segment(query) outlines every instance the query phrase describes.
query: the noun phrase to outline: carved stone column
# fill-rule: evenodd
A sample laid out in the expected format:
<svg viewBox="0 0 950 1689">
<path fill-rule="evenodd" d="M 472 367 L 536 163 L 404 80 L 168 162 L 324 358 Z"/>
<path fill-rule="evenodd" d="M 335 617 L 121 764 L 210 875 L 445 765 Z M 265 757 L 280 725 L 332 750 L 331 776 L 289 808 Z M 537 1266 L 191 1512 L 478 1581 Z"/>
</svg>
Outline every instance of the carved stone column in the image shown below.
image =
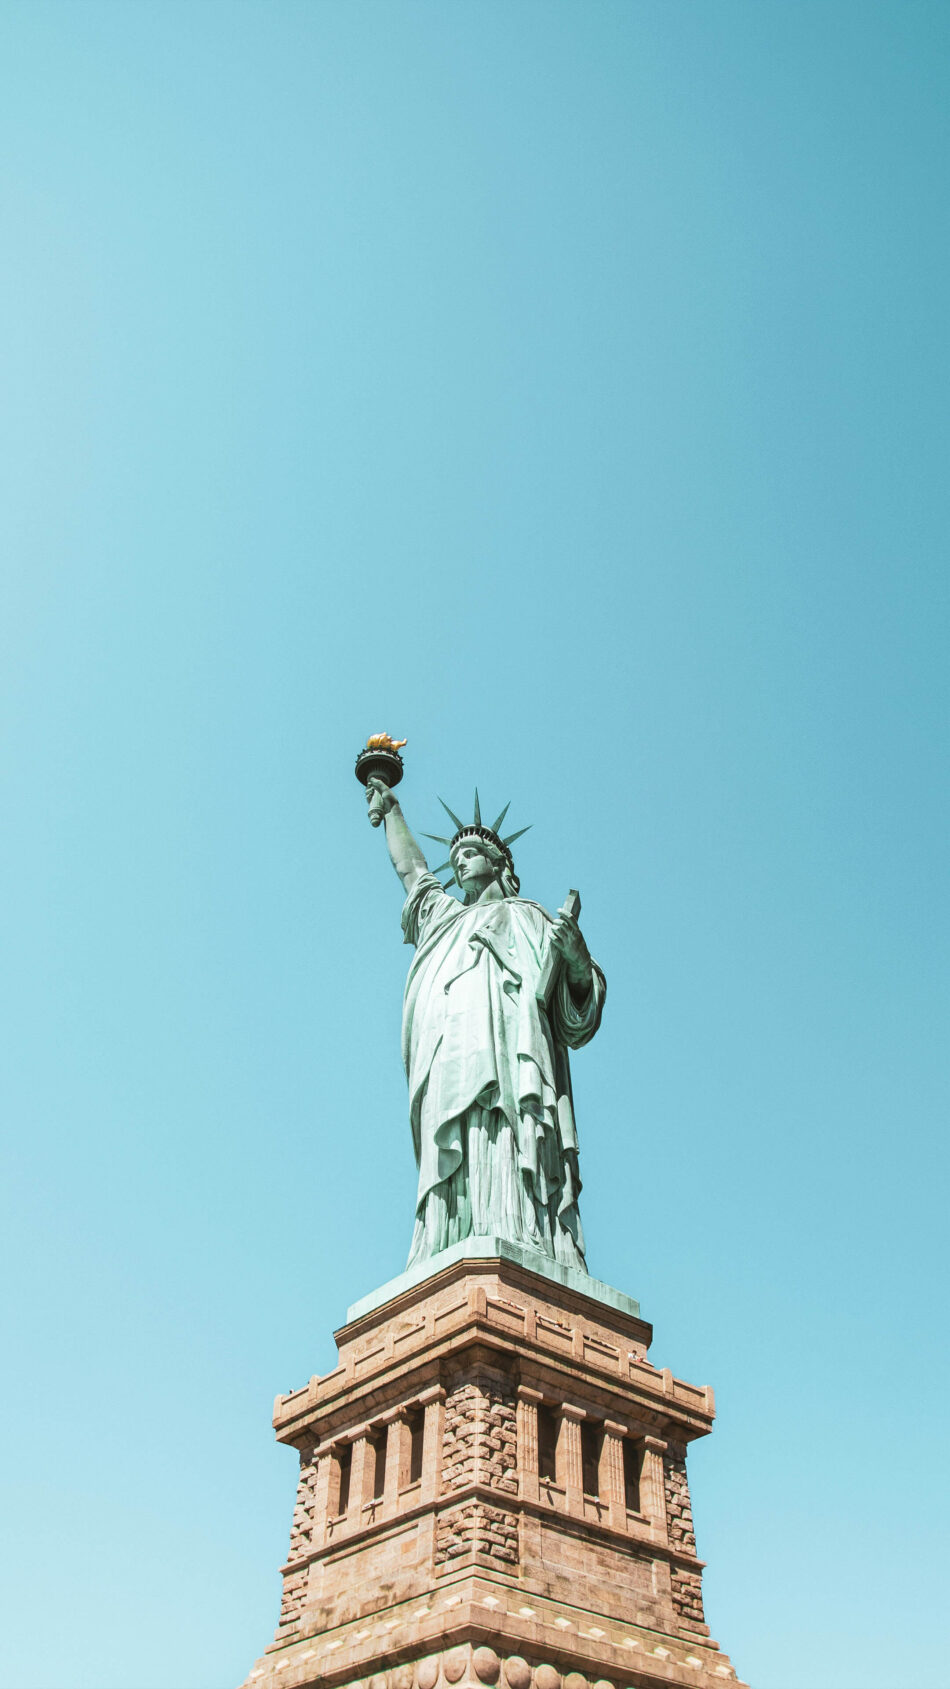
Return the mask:
<svg viewBox="0 0 950 1689">
<path fill-rule="evenodd" d="M 539 1493 L 538 1405 L 543 1399 L 541 1393 L 526 1386 L 519 1386 L 517 1390 L 517 1428 L 518 1468 L 520 1480 L 520 1494 L 525 1500 L 538 1501 Z"/>
<path fill-rule="evenodd" d="M 315 1479 L 314 1484 L 314 1506 L 312 1542 L 314 1548 L 322 1547 L 326 1540 L 327 1518 L 330 1510 L 331 1492 L 331 1481 L 336 1475 L 338 1496 L 338 1467 L 334 1475 L 334 1470 L 337 1465 L 332 1444 L 325 1444 L 314 1450 Z"/>
<path fill-rule="evenodd" d="M 643 1439 L 643 1459 L 641 1471 L 641 1512 L 649 1518 L 653 1539 L 665 1544 L 668 1540 L 668 1532 L 664 1477 L 663 1457 L 668 1446 L 665 1440 L 646 1435 Z"/>
<path fill-rule="evenodd" d="M 619 1530 L 625 1530 L 627 1525 L 623 1454 L 623 1441 L 627 1431 L 626 1426 L 608 1419 L 604 1423 L 598 1476 L 600 1497 L 608 1503 L 608 1519 L 611 1526 Z"/>
<path fill-rule="evenodd" d="M 419 1405 L 424 1409 L 423 1460 L 420 1499 L 424 1502 L 434 1501 L 440 1493 L 444 1416 L 445 1390 L 440 1386 L 434 1386 L 419 1396 Z"/>
<path fill-rule="evenodd" d="M 557 1482 L 564 1489 L 567 1509 L 579 1514 L 583 1514 L 583 1465 L 580 1426 L 586 1416 L 585 1410 L 563 1403 L 560 1410 L 561 1416 L 556 1455 Z"/>
<path fill-rule="evenodd" d="M 411 1455 L 411 1435 L 406 1408 L 401 1408 L 384 1416 L 383 1423 L 388 1425 L 384 1491 L 384 1510 L 387 1516 L 397 1511 L 399 1492 L 408 1484 Z"/>
<path fill-rule="evenodd" d="M 342 1469 L 344 1459 L 350 1459 L 349 1444 L 338 1439 L 329 1444 L 329 1462 L 327 1478 L 327 1501 L 325 1523 L 332 1519 L 339 1518 L 346 1510 L 341 1507 Z"/>
<path fill-rule="evenodd" d="M 360 1525 L 363 1503 L 369 1499 L 372 1491 L 375 1465 L 375 1452 L 371 1445 L 368 1428 L 364 1428 L 355 1438 L 352 1446 L 349 1503 L 347 1510 L 347 1524 L 351 1527 Z"/>
</svg>

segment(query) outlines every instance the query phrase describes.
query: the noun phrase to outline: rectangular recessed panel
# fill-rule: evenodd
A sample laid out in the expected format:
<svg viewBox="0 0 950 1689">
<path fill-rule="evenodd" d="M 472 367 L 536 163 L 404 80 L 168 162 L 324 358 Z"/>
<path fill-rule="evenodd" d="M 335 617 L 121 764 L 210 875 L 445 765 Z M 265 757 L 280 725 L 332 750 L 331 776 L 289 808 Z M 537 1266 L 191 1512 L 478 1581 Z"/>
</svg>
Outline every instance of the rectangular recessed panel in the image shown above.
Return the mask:
<svg viewBox="0 0 950 1689">
<path fill-rule="evenodd" d="M 559 1322 L 551 1320 L 539 1315 L 536 1321 L 539 1340 L 556 1343 L 570 1349 L 574 1340 L 572 1330 Z"/>
<path fill-rule="evenodd" d="M 487 1304 L 488 1314 L 493 1323 L 498 1324 L 506 1328 L 523 1334 L 525 1327 L 525 1309 L 509 1302 L 487 1298 Z"/>
<path fill-rule="evenodd" d="M 620 1364 L 621 1352 L 619 1348 L 595 1338 L 585 1336 L 584 1341 L 585 1356 L 589 1355 L 593 1359 L 605 1358 L 615 1364 Z"/>
<path fill-rule="evenodd" d="M 385 1346 L 381 1345 L 374 1349 L 357 1358 L 355 1363 L 357 1371 L 372 1367 L 378 1363 L 381 1357 L 385 1356 Z"/>
<path fill-rule="evenodd" d="M 425 1324 L 424 1320 L 394 1332 L 394 1347 L 397 1348 L 418 1339 L 425 1331 Z"/>
<path fill-rule="evenodd" d="M 467 1311 L 467 1300 L 460 1300 L 447 1308 L 435 1311 L 435 1322 L 436 1329 L 448 1323 L 457 1321 L 459 1314 Z"/>
</svg>

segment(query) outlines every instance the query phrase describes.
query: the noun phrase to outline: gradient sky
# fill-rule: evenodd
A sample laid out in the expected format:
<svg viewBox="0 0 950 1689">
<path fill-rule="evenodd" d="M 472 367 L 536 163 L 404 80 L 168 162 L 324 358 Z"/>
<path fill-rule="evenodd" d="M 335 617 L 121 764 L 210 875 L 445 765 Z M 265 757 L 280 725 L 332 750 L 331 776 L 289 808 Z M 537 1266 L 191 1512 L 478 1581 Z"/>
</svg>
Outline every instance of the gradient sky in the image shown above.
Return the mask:
<svg viewBox="0 0 950 1689">
<path fill-rule="evenodd" d="M 0 9 L 2 856 L 5 1400 L 1 1679 L 11 1689 L 230 1689 L 274 1633 L 296 1462 L 271 1440 L 272 1397 L 330 1368 L 346 1305 L 403 1268 L 415 1184 L 398 1039 L 404 967 L 398 887 L 351 770 L 368 732 L 408 735 L 403 805 L 417 828 L 439 832 L 437 799 L 511 806 L 523 890 L 553 909 L 578 885 L 586 934 L 610 982 L 602 1032 L 574 1063 L 590 1268 L 641 1300 L 659 1365 L 717 1390 L 719 1424 L 690 1460 L 710 1627 L 755 1689 L 946 1689 L 945 1323 L 948 947 L 948 5 L 921 0 L 565 0 L 24 3 Z"/>
</svg>

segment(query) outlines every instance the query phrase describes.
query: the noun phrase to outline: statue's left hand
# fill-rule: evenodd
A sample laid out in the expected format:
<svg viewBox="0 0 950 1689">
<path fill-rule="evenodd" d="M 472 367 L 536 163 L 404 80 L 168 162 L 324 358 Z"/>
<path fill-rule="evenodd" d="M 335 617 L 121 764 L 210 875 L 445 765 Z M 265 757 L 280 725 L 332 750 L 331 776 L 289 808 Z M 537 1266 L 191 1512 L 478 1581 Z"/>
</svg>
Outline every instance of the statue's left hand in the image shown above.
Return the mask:
<svg viewBox="0 0 950 1689">
<path fill-rule="evenodd" d="M 583 990 L 588 989 L 591 983 L 593 970 L 589 951 L 576 920 L 562 908 L 555 917 L 550 936 L 551 944 L 562 958 L 571 984 Z"/>
</svg>

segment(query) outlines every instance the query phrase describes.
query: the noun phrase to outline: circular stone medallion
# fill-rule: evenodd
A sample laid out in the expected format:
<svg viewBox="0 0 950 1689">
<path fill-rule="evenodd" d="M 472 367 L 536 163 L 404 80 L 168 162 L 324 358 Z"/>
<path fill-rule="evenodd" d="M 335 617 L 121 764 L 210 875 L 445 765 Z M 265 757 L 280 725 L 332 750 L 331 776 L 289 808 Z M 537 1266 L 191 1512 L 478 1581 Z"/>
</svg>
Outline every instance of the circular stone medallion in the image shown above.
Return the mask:
<svg viewBox="0 0 950 1689">
<path fill-rule="evenodd" d="M 500 1661 L 498 1656 L 492 1648 L 483 1645 L 475 1650 L 472 1657 L 472 1663 L 476 1674 L 481 1682 L 488 1685 L 493 1685 L 497 1683 L 500 1672 Z"/>
<path fill-rule="evenodd" d="M 417 1670 L 417 1681 L 420 1689 L 433 1689 L 438 1679 L 439 1673 L 439 1656 L 430 1656 L 420 1661 Z"/>
<path fill-rule="evenodd" d="M 549 1664 L 542 1664 L 536 1669 L 535 1678 L 537 1689 L 560 1689 L 561 1681 L 559 1673 Z"/>
<path fill-rule="evenodd" d="M 461 1679 L 465 1672 L 468 1660 L 468 1650 L 464 1647 L 458 1647 L 443 1655 L 443 1669 L 446 1680 L 450 1683 L 456 1683 Z"/>
<path fill-rule="evenodd" d="M 511 1689 L 529 1689 L 531 1678 L 531 1669 L 526 1660 L 520 1656 L 512 1656 L 505 1663 L 505 1678 Z"/>
</svg>

